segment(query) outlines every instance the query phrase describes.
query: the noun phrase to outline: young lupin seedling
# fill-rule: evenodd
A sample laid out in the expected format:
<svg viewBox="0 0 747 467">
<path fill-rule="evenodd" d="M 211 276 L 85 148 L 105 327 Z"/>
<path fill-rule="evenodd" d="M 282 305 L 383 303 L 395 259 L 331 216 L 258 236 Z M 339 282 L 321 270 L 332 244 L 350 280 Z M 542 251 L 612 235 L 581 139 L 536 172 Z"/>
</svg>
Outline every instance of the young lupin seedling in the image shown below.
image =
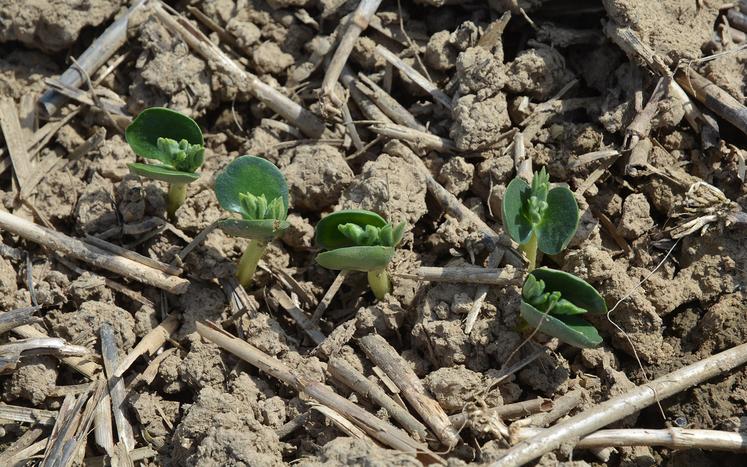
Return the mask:
<svg viewBox="0 0 747 467">
<path fill-rule="evenodd" d="M 216 176 L 215 192 L 222 209 L 241 214 L 242 219 L 227 219 L 219 222 L 219 227 L 229 235 L 248 238 L 250 241 L 238 265 L 237 276 L 241 284 L 246 287 L 250 284 L 259 260 L 263 255 L 268 243 L 281 234 L 290 224 L 286 221 L 288 210 L 288 188 L 284 177 L 275 165 L 264 159 L 252 156 L 241 156 L 230 163 Z"/>
<path fill-rule="evenodd" d="M 127 165 L 131 172 L 140 176 L 163 181 L 169 184 L 167 199 L 167 211 L 169 218 L 173 219 L 176 211 L 183 203 L 186 197 L 186 188 L 188 184 L 198 179 L 200 175 L 194 172 L 202 165 L 204 158 L 204 144 L 202 132 L 194 120 L 178 112 L 166 108 L 154 107 L 142 111 L 125 130 L 126 140 L 135 153 L 143 158 L 158 160 L 162 164 L 152 164 L 132 163 Z"/>
<path fill-rule="evenodd" d="M 521 178 L 514 178 L 507 187 L 502 204 L 502 214 L 504 227 L 509 236 L 520 245 L 521 250 L 525 252 L 529 261 L 529 272 L 536 267 L 538 249 L 547 254 L 558 254 L 567 246 L 577 229 L 579 218 L 578 206 L 571 191 L 565 187 L 557 187 L 550 189 L 549 177 L 544 168 L 533 175 L 531 186 Z"/>
<path fill-rule="evenodd" d="M 520 308 L 522 318 L 543 333 L 557 338 L 565 343 L 581 348 L 596 347 L 603 341 L 595 327 L 580 316 L 585 313 L 602 314 L 607 312 L 606 303 L 599 293 L 588 283 L 572 274 L 548 268 L 538 268 L 528 274 L 522 289 L 522 302 Z"/>
<path fill-rule="evenodd" d="M 349 270 L 367 272 L 369 284 L 376 298 L 382 300 L 390 290 L 391 286 L 386 268 L 404 234 L 405 223 L 403 222 L 394 227 L 376 213 L 364 210 L 343 210 L 329 215 L 320 220 L 316 227 L 315 239 L 317 244 L 328 251 L 317 254 L 316 261 L 323 267 L 335 270 Z"/>
</svg>

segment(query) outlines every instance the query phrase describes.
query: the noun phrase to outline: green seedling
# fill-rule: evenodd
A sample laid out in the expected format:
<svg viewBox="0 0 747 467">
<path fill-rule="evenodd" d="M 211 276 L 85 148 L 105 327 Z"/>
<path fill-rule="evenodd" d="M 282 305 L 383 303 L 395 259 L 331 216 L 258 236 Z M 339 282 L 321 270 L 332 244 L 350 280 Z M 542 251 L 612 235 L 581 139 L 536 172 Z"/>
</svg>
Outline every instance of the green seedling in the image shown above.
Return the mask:
<svg viewBox="0 0 747 467">
<path fill-rule="evenodd" d="M 575 233 L 579 222 L 579 209 L 572 192 L 567 187 L 557 187 L 550 189 L 549 177 L 543 167 L 539 172 L 535 172 L 531 184 L 518 177 L 512 180 L 507 187 L 502 204 L 502 213 L 504 228 L 511 238 L 518 243 L 529 259 L 529 271 L 536 267 L 538 249 L 547 254 L 558 254 L 566 247 Z"/>
<path fill-rule="evenodd" d="M 173 219 L 176 211 L 185 202 L 187 185 L 200 177 L 195 171 L 202 165 L 204 158 L 204 144 L 202 132 L 194 120 L 178 112 L 166 108 L 154 107 L 142 111 L 126 129 L 125 136 L 128 143 L 137 155 L 160 162 L 160 164 L 152 164 L 132 163 L 127 165 L 134 174 L 152 179 L 164 181 L 169 184 L 167 199 L 167 211 L 169 218 Z"/>
<path fill-rule="evenodd" d="M 282 174 L 275 165 L 264 159 L 252 156 L 241 156 L 230 163 L 216 176 L 215 193 L 222 208 L 241 215 L 242 219 L 226 219 L 219 222 L 218 226 L 229 235 L 248 238 L 250 241 L 238 265 L 237 276 L 241 284 L 246 288 L 250 284 L 259 260 L 263 255 L 269 242 L 281 234 L 290 224 L 286 221 L 289 202 L 287 184 Z"/>
<path fill-rule="evenodd" d="M 603 340 L 595 327 L 581 317 L 584 313 L 603 314 L 607 312 L 606 303 L 599 293 L 588 283 L 572 274 L 548 268 L 538 268 L 528 274 L 522 289 L 522 302 L 520 308 L 522 318 L 529 324 L 545 334 L 555 337 L 568 344 L 582 348 L 597 347 Z"/>
<path fill-rule="evenodd" d="M 394 227 L 376 213 L 364 210 L 343 210 L 329 215 L 320 220 L 316 227 L 315 237 L 316 243 L 327 251 L 317 254 L 316 261 L 323 267 L 335 270 L 347 270 L 367 272 L 370 287 L 377 299 L 382 300 L 390 290 L 391 284 L 386 268 L 404 234 L 405 223 L 403 222 Z"/>
</svg>

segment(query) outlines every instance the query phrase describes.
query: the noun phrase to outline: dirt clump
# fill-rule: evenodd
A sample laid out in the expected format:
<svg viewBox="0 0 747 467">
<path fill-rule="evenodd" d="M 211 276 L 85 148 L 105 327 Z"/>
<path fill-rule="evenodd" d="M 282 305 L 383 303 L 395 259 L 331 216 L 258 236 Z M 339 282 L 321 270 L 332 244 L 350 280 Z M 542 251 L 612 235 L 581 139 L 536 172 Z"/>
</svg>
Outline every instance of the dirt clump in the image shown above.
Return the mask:
<svg viewBox="0 0 747 467">
<path fill-rule="evenodd" d="M 425 61 L 430 68 L 441 71 L 447 71 L 455 66 L 457 58 L 457 52 L 451 43 L 451 35 L 448 31 L 444 30 L 436 33 L 431 36 L 427 44 L 424 57 Z"/>
<path fill-rule="evenodd" d="M 482 372 L 492 368 L 503 345 L 510 346 L 510 335 L 519 336 L 513 333 L 495 340 L 494 333 L 504 332 L 501 323 L 496 322 L 497 310 L 495 304 L 499 301 L 491 290 L 482 305 L 482 318 L 478 319 L 470 335 L 465 334 L 463 321 L 476 293 L 475 286 L 468 286 L 452 284 L 438 284 L 432 286 L 424 293 L 417 306 L 418 314 L 412 328 L 413 346 L 436 368 L 464 365 L 469 370 Z M 507 349 L 505 356 L 513 349 Z"/>
<path fill-rule="evenodd" d="M 163 358 L 158 368 L 158 372 L 156 381 L 164 394 L 176 394 L 181 392 L 187 387 L 180 375 L 180 369 L 182 360 L 186 352 L 171 350 L 168 355 Z"/>
<path fill-rule="evenodd" d="M 283 465 L 278 437 L 273 430 L 257 421 L 250 406 L 234 395 L 209 388 L 203 388 L 194 402 L 186 411 L 181 421 L 175 428 L 173 437 L 172 458 L 174 462 L 189 466 L 208 465 L 253 465 L 276 466 Z"/>
<path fill-rule="evenodd" d="M 94 345 L 99 339 L 101 325 L 106 324 L 111 326 L 117 347 L 121 353 L 129 351 L 135 343 L 134 320 L 131 314 L 125 310 L 113 304 L 96 301 L 82 302 L 76 311 L 64 313 L 58 310 L 52 311 L 48 316 L 51 327 L 56 335 L 94 350 Z"/>
<path fill-rule="evenodd" d="M 441 168 L 438 179 L 447 190 L 456 196 L 468 190 L 471 186 L 475 167 L 463 158 L 458 156 L 448 160 Z"/>
<path fill-rule="evenodd" d="M 115 200 L 119 218 L 125 223 L 136 223 L 144 220 L 146 216 L 151 217 L 161 217 L 165 215 L 166 206 L 163 189 L 160 183 L 141 178 L 133 175 L 125 175 L 122 180 L 115 185 Z"/>
<path fill-rule="evenodd" d="M 222 291 L 217 287 L 205 284 L 196 283 L 192 283 L 187 293 L 180 296 L 180 300 L 183 312 L 184 325 L 180 328 L 179 332 L 182 337 L 189 335 L 195 332 L 195 323 L 200 320 L 220 321 L 226 308 L 225 297 Z"/>
<path fill-rule="evenodd" d="M 399 301 L 402 306 L 408 308 L 414 305 L 416 300 L 420 294 L 427 286 L 421 281 L 402 277 L 393 283 L 392 295 Z M 390 263 L 389 270 L 401 273 L 406 273 L 413 270 L 421 265 L 424 258 L 419 254 L 406 248 L 400 248 L 395 251 L 395 254 Z M 409 239 L 402 242 L 409 245 Z"/>
<path fill-rule="evenodd" d="M 206 387 L 211 387 L 217 390 L 223 390 L 226 377 L 226 368 L 222 356 L 220 348 L 210 342 L 206 342 L 196 336 L 190 336 L 190 349 L 182 361 L 179 371 L 182 380 L 197 392 Z"/>
<path fill-rule="evenodd" d="M 191 184 L 188 188 L 188 195 L 186 201 L 177 211 L 177 226 L 186 232 L 196 234 L 221 218 L 225 216 L 225 212 L 220 209 L 213 189 L 205 189 L 195 184 Z"/>
<path fill-rule="evenodd" d="M 117 217 L 114 208 L 114 188 L 112 182 L 95 173 L 89 184 L 85 185 L 80 196 L 71 206 L 75 206 L 76 226 L 81 233 L 95 234 L 103 232 L 116 225 Z M 76 196 L 75 190 L 70 190 L 69 186 L 56 177 L 49 180 L 53 183 L 60 183 L 60 193 L 67 198 Z M 66 211 L 62 210 L 58 215 Z M 60 182 L 53 181 L 60 180 Z"/>
<path fill-rule="evenodd" d="M 34 47 L 46 51 L 59 51 L 67 48 L 75 42 L 82 29 L 89 26 L 98 26 L 112 17 L 124 2 L 118 0 L 82 2 L 78 0 L 62 0 L 51 2 L 40 0 L 32 0 L 28 2 L 17 2 L 13 0 L 1 0 L 0 5 L 2 16 L 0 23 L 0 42 L 13 41 L 18 41 L 30 47 Z"/>
<path fill-rule="evenodd" d="M 36 203 L 37 209 L 51 221 L 69 221 L 75 211 L 76 203 L 79 201 L 78 196 L 87 187 L 80 179 L 72 174 L 68 171 L 62 171 L 59 176 L 51 177 L 47 177 L 38 185 Z"/>
<path fill-rule="evenodd" d="M 282 239 L 284 244 L 295 250 L 309 250 L 313 248 L 314 240 L 314 228 L 308 220 L 299 215 L 294 213 L 290 213 L 287 218 L 289 226 L 283 234 Z"/>
<path fill-rule="evenodd" d="M 680 58 L 698 58 L 701 54 L 701 48 L 712 36 L 714 23 L 718 14 L 718 9 L 716 5 L 683 4 L 677 0 L 664 0 L 657 2 L 641 2 L 634 0 L 603 0 L 603 5 L 610 16 L 618 25 L 632 27 L 646 44 L 658 52 L 673 59 Z"/>
<path fill-rule="evenodd" d="M 459 91 L 463 95 L 474 94 L 479 101 L 493 96 L 502 90 L 507 81 L 506 69 L 501 56 L 496 56 L 484 47 L 478 46 L 470 48 L 459 54 L 456 64 L 456 72 L 460 85 Z"/>
<path fill-rule="evenodd" d="M 486 388 L 490 387 L 488 378 L 481 374 L 468 369 L 463 366 L 441 368 L 429 374 L 424 381 L 425 386 L 448 414 L 458 413 L 464 410 L 467 405 L 478 400 L 490 407 L 500 406 L 503 402 L 500 391 L 496 389 L 486 392 Z"/>
<path fill-rule="evenodd" d="M 135 161 L 135 155 L 122 136 L 113 134 L 112 138 L 104 140 L 98 148 L 98 154 L 90 160 L 89 169 L 93 172 L 97 173 L 115 182 L 120 180 L 130 173 L 127 164 Z"/>
<path fill-rule="evenodd" d="M 134 313 L 135 325 L 133 330 L 138 339 L 142 339 L 146 334 L 155 328 L 160 324 L 160 315 L 154 308 L 149 305 L 143 304 L 138 304 L 140 305 Z"/>
<path fill-rule="evenodd" d="M 743 51 L 732 50 L 720 59 L 706 63 L 702 71 L 705 76 L 721 88 L 725 90 L 740 102 L 745 102 L 745 95 L 747 92 L 747 83 L 744 79 L 747 62 L 747 53 Z"/>
<path fill-rule="evenodd" d="M 11 309 L 15 304 L 15 296 L 18 289 L 16 271 L 12 263 L 3 257 L 0 257 L 0 306 L 5 310 Z"/>
<path fill-rule="evenodd" d="M 288 337 L 279 322 L 266 313 L 260 312 L 241 319 L 239 324 L 249 343 L 271 356 L 278 356 L 289 350 Z M 259 304 L 252 298 L 254 306 L 259 310 Z"/>
<path fill-rule="evenodd" d="M 29 361 L 22 361 L 17 365 L 9 379 L 5 381 L 4 389 L 4 393 L 8 400 L 23 399 L 34 405 L 42 404 L 48 396 L 51 390 L 55 385 L 58 375 L 57 363 L 52 357 L 39 357 Z"/>
<path fill-rule="evenodd" d="M 272 42 L 264 42 L 254 49 L 253 60 L 258 70 L 263 74 L 279 75 L 289 67 L 294 61 L 293 56 L 282 51 L 276 43 Z"/>
<path fill-rule="evenodd" d="M 426 186 L 424 177 L 414 170 L 408 162 L 402 158 L 396 156 L 403 151 L 411 150 L 398 141 L 392 141 L 384 146 L 384 152 L 374 161 L 366 163 L 360 173 L 343 193 L 340 199 L 340 206 L 345 209 L 365 209 L 373 211 L 393 222 L 405 221 L 412 226 L 427 212 L 425 201 Z"/>
<path fill-rule="evenodd" d="M 319 467 L 323 466 L 336 467 L 372 465 L 382 465 L 402 467 L 420 467 L 424 465 L 414 457 L 399 451 L 382 448 L 363 440 L 346 437 L 338 437 L 325 444 L 319 456 L 315 459 L 304 461 L 297 465 L 301 467 Z"/>
<path fill-rule="evenodd" d="M 458 149 L 463 150 L 474 150 L 493 141 L 499 134 L 510 126 L 510 119 L 507 109 L 507 102 L 504 93 L 500 93 L 480 101 L 476 95 L 467 95 L 457 99 L 453 108 L 453 123 L 449 133 L 450 137 L 454 140 Z"/>
<path fill-rule="evenodd" d="M 374 333 L 378 334 L 386 338 L 399 334 L 399 330 L 405 319 L 407 312 L 393 296 L 389 295 L 384 301 L 380 301 L 371 306 L 359 309 L 356 315 L 356 320 L 357 334 L 362 336 Z"/>
<path fill-rule="evenodd" d="M 654 222 L 650 216 L 650 206 L 646 198 L 643 194 L 632 194 L 625 198 L 622 208 L 622 215 L 618 227 L 619 232 L 626 238 L 631 239 L 637 238 L 649 231 L 654 226 Z"/>
<path fill-rule="evenodd" d="M 588 368 L 592 370 L 597 378 L 590 379 L 582 378 L 584 382 L 582 386 L 596 403 L 603 401 L 628 391 L 635 387 L 635 383 L 631 382 L 625 373 L 619 369 L 620 365 L 614 353 L 605 347 L 595 349 L 583 349 L 579 356 L 580 361 Z M 638 417 L 637 413 L 623 419 L 615 424 L 615 427 L 633 427 Z"/>
<path fill-rule="evenodd" d="M 130 86 L 130 99 L 127 104 L 135 114 L 148 107 L 159 106 L 166 106 L 192 117 L 196 117 L 202 114 L 212 102 L 211 83 L 205 62 L 191 53 L 187 45 L 179 38 L 173 37 L 156 19 L 149 19 L 140 26 L 137 38 L 143 49 L 137 61 L 136 71 L 133 76 L 133 82 Z"/>
<path fill-rule="evenodd" d="M 665 410 L 677 417 L 682 417 L 688 425 L 706 429 L 737 431 L 744 429 L 743 422 L 740 418 L 742 413 L 741 409 L 747 401 L 747 395 L 744 388 L 747 383 L 747 370 L 742 368 L 728 375 L 720 376 L 682 393 L 666 401 L 662 401 Z M 692 360 L 691 356 L 688 360 Z"/>
<path fill-rule="evenodd" d="M 23 95 L 30 92 L 41 93 L 46 87 L 43 79 L 50 78 L 58 72 L 57 67 L 44 55 L 35 51 L 23 50 L 12 50 L 0 59 L 0 94 L 18 99 Z M 13 3 L 15 0 L 5 0 L 6 3 Z M 6 10 L 0 9 L 0 14 L 4 14 Z"/>
<path fill-rule="evenodd" d="M 507 91 L 517 94 L 526 95 L 538 100 L 546 100 L 574 77 L 566 67 L 564 57 L 555 49 L 547 45 L 523 51 L 509 64 L 506 74 L 508 78 L 505 85 Z"/>
<path fill-rule="evenodd" d="M 292 208 L 307 211 L 316 211 L 327 207 L 337 202 L 341 193 L 353 180 L 353 173 L 339 150 L 332 146 L 324 144 L 317 145 L 303 145 L 290 151 L 283 159 L 287 158 L 290 162 L 281 169 L 288 182 Z"/>
<path fill-rule="evenodd" d="M 141 429 L 147 433 L 147 436 L 156 449 L 161 450 L 168 446 L 172 433 L 171 429 L 176 423 L 179 417 L 180 403 L 176 401 L 167 400 L 163 399 L 160 395 L 146 392 L 133 393 L 128 401 L 131 408 L 140 425 Z"/>
<path fill-rule="evenodd" d="M 96 301 L 110 303 L 113 301 L 113 295 L 111 290 L 106 286 L 106 282 L 104 277 L 96 275 L 86 271 L 71 282 L 69 288 L 71 300 L 78 306 L 87 301 Z"/>
<path fill-rule="evenodd" d="M 643 291 L 636 287 L 636 281 L 631 278 L 625 266 L 611 258 L 608 253 L 593 245 L 586 245 L 567 254 L 564 269 L 582 277 L 596 288 L 604 298 L 610 308 L 624 297 L 628 297 L 620 303 L 610 317 L 626 334 L 622 333 L 603 316 L 593 321 L 596 326 L 612 335 L 612 345 L 632 355 L 633 351 L 628 340 L 629 338 L 640 357 L 649 362 L 669 358 L 673 352 L 671 346 L 662 340 L 662 321 L 655 308 Z"/>
<path fill-rule="evenodd" d="M 238 45 L 243 48 L 251 46 L 259 41 L 261 34 L 260 30 L 253 22 L 245 21 L 235 18 L 231 18 L 226 24 L 226 30 L 234 36 Z"/>
<path fill-rule="evenodd" d="M 745 300 L 744 293 L 738 292 L 733 294 L 725 295 L 703 315 L 698 324 L 697 339 L 701 345 L 700 352 L 706 354 L 722 351 L 744 342 L 747 338 L 747 328 L 742 311 Z"/>
</svg>

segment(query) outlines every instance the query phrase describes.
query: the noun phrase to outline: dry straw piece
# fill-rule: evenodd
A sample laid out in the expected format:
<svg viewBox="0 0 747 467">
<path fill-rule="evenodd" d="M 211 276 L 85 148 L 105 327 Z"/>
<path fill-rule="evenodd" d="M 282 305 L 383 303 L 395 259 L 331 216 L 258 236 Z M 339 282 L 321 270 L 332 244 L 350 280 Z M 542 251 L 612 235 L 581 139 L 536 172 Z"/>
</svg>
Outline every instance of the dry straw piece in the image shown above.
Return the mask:
<svg viewBox="0 0 747 467">
<path fill-rule="evenodd" d="M 645 385 L 638 386 L 627 392 L 606 401 L 582 412 L 561 423 L 549 428 L 509 449 L 499 460 L 493 463 L 490 467 L 505 467 L 522 465 L 558 448 L 564 443 L 581 438 L 627 416 L 635 413 L 652 404 L 716 376 L 726 373 L 747 362 L 747 342 L 717 354 L 658 378 Z"/>
<path fill-rule="evenodd" d="M 43 227 L 4 211 L 0 211 L 0 229 L 4 230 L 39 244 L 50 250 L 60 254 L 72 257 L 123 276 L 164 290 L 171 293 L 178 294 L 185 293 L 189 285 L 188 280 L 169 274 L 133 260 L 110 252 L 50 229 Z"/>
</svg>

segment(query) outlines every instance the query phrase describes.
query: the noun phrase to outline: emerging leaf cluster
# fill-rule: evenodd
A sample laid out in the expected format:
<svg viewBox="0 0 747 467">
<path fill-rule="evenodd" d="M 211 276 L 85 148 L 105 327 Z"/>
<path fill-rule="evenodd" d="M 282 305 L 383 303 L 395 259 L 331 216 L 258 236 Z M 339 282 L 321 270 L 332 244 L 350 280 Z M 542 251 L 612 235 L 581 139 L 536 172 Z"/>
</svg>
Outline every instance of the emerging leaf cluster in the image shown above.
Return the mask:
<svg viewBox="0 0 747 467">
<path fill-rule="evenodd" d="M 373 246 L 377 245 L 391 247 L 396 246 L 401 240 L 404 234 L 405 223 L 403 222 L 393 228 L 389 222 L 382 227 L 378 227 L 368 224 L 363 227 L 354 223 L 339 224 L 337 227 L 340 232 L 357 246 Z"/>
<path fill-rule="evenodd" d="M 245 155 L 232 161 L 216 176 L 215 193 L 222 208 L 240 214 L 243 219 L 227 219 L 220 222 L 219 226 L 229 235 L 242 237 L 267 242 L 281 234 L 290 225 L 286 222 L 289 201 L 287 184 L 280 170 L 272 163 L 262 158 Z"/>
<path fill-rule="evenodd" d="M 316 227 L 315 239 L 317 244 L 328 251 L 323 252 L 316 256 L 316 261 L 325 268 L 337 270 L 351 270 L 368 272 L 385 269 L 394 254 L 394 248 L 401 242 L 405 228 L 405 223 L 401 223 L 394 227 L 380 216 L 373 212 L 365 210 L 343 210 L 331 214 L 320 220 Z"/>
<path fill-rule="evenodd" d="M 287 209 L 283 201 L 282 197 L 277 197 L 268 203 L 265 194 L 256 195 L 249 192 L 244 193 L 239 193 L 239 197 L 241 208 L 241 213 L 245 220 L 261 220 L 270 219 L 285 220 L 287 216 Z"/>
<path fill-rule="evenodd" d="M 548 268 L 534 269 L 527 277 L 522 288 L 521 316 L 524 320 L 544 333 L 576 347 L 594 347 L 602 343 L 602 338 L 593 326 L 581 317 L 584 313 L 599 314 L 607 313 L 606 302 L 591 285 L 572 274 Z"/>
<path fill-rule="evenodd" d="M 525 216 L 533 226 L 541 224 L 545 213 L 548 207 L 547 198 L 549 190 L 549 176 L 543 167 L 539 172 L 535 173 L 531 185 L 531 191 L 527 206 L 525 208 L 526 212 Z"/>
<path fill-rule="evenodd" d="M 200 144 L 190 144 L 186 139 L 182 139 L 178 142 L 173 139 L 165 137 L 159 137 L 157 140 L 157 147 L 161 153 L 162 158 L 158 159 L 176 170 L 184 172 L 194 172 L 201 166 L 204 161 L 204 147 Z"/>
<path fill-rule="evenodd" d="M 561 296 L 561 291 L 545 292 L 545 284 L 543 280 L 536 279 L 534 275 L 528 275 L 522 290 L 522 297 L 525 302 L 530 304 L 543 313 L 550 313 L 558 315 L 574 315 L 586 313 L 588 311 L 575 305 Z"/>
<path fill-rule="evenodd" d="M 505 230 L 518 244 L 527 244 L 536 235 L 538 249 L 548 254 L 558 254 L 567 246 L 577 229 L 579 217 L 578 206 L 572 193 L 567 187 L 560 187 L 550 188 L 549 176 L 543 167 L 539 172 L 535 172 L 531 184 L 518 177 L 512 180 L 507 187 L 502 204 L 502 215 Z"/>
<path fill-rule="evenodd" d="M 174 184 L 184 184 L 193 182 L 200 177 L 195 172 L 204 162 L 204 142 L 202 132 L 195 121 L 183 114 L 166 108 L 154 107 L 142 111 L 125 130 L 125 138 L 132 149 L 138 156 L 160 162 L 159 164 L 128 163 L 131 172 L 141 176 Z"/>
</svg>

